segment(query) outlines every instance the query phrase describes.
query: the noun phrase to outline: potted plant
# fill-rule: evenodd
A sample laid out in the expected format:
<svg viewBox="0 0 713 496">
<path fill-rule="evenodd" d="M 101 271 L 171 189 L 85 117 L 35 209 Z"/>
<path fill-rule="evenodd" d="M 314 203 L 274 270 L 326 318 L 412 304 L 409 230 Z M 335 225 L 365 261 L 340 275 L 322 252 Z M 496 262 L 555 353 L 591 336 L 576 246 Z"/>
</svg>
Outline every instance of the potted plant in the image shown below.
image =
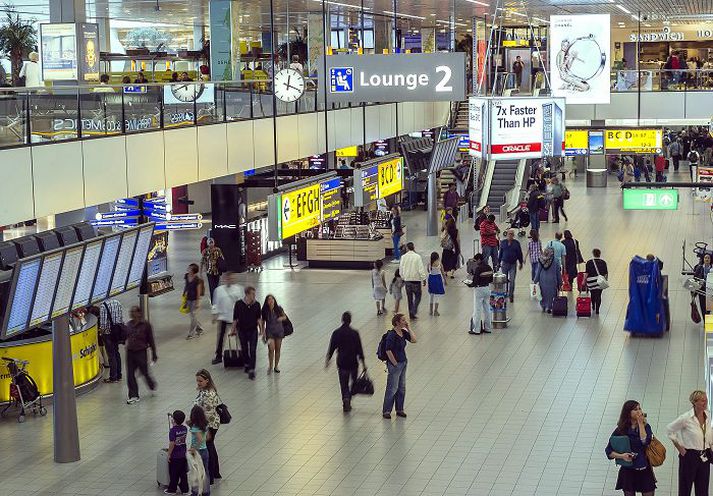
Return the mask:
<svg viewBox="0 0 713 496">
<path fill-rule="evenodd" d="M 2 10 L 5 11 L 6 16 L 0 25 L 0 56 L 9 58 L 11 63 L 11 77 L 13 85 L 17 85 L 23 60 L 31 51 L 35 51 L 37 46 L 36 30 L 33 25 L 35 20 L 31 19 L 27 20 L 21 18 L 12 6 L 5 4 Z"/>
</svg>

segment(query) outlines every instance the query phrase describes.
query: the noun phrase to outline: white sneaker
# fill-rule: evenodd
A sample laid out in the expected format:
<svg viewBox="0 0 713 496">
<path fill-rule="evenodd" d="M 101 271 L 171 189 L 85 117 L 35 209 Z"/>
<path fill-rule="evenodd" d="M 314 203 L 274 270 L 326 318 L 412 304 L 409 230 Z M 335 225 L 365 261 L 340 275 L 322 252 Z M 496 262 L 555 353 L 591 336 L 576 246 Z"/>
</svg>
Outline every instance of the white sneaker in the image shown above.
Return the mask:
<svg viewBox="0 0 713 496">
<path fill-rule="evenodd" d="M 140 400 L 140 398 L 136 397 L 131 397 L 133 398 L 128 398 L 126 402 L 128 404 L 134 404 L 139 402 Z"/>
<path fill-rule="evenodd" d="M 186 337 L 186 340 L 189 340 L 195 338 L 196 336 L 192 334 L 188 334 Z"/>
</svg>

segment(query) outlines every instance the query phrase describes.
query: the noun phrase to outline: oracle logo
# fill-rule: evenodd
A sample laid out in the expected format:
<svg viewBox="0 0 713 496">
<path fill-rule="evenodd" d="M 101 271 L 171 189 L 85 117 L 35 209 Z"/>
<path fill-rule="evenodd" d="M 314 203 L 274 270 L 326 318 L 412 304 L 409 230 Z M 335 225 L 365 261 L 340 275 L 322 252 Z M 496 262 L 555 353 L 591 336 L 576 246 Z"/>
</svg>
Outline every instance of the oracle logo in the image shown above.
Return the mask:
<svg viewBox="0 0 713 496">
<path fill-rule="evenodd" d="M 502 147 L 502 151 L 505 152 L 527 152 L 531 151 L 531 147 L 532 148 L 530 144 L 524 144 L 520 145 L 505 145 Z"/>
</svg>

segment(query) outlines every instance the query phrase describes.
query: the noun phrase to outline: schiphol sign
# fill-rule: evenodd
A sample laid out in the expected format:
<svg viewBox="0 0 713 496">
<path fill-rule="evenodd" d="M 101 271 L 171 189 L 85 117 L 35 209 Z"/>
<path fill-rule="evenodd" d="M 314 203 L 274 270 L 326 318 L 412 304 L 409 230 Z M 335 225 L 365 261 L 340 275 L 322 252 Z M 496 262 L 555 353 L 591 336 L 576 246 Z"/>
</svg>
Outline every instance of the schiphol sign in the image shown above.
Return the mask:
<svg viewBox="0 0 713 496">
<path fill-rule="evenodd" d="M 340 54 L 327 57 L 328 94 L 327 98 L 330 103 L 398 102 L 415 101 L 460 101 L 466 99 L 465 52 L 454 53 L 368 55 Z"/>
</svg>

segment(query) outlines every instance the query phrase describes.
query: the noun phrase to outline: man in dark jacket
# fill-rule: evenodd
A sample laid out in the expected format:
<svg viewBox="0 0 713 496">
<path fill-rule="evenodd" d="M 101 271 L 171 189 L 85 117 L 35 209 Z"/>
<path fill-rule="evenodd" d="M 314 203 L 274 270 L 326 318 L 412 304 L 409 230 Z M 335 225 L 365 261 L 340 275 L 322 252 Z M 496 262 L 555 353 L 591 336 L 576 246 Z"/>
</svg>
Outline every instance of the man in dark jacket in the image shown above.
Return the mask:
<svg viewBox="0 0 713 496">
<path fill-rule="evenodd" d="M 350 326 L 352 320 L 352 316 L 350 312 L 344 312 L 342 316 L 342 325 L 332 333 L 325 363 L 325 369 L 329 366 L 330 361 L 335 350 L 337 351 L 337 361 L 338 373 L 343 403 L 343 411 L 347 412 L 351 411 L 351 387 L 354 383 L 357 377 L 358 367 L 358 359 L 361 360 L 364 370 L 366 370 L 365 362 L 362 345 L 359 333 Z"/>
<path fill-rule="evenodd" d="M 128 333 L 125 346 L 126 350 L 126 359 L 128 394 L 127 404 L 133 404 L 139 402 L 138 384 L 136 380 L 135 374 L 137 367 L 144 377 L 150 390 L 154 391 L 157 386 L 156 382 L 149 372 L 148 365 L 148 356 L 147 352 L 150 347 L 152 354 L 152 362 L 156 362 L 158 359 L 152 328 L 150 324 L 144 320 L 141 309 L 137 306 L 133 306 L 130 311 L 131 320 L 127 324 Z"/>
<path fill-rule="evenodd" d="M 491 333 L 492 324 L 490 306 L 490 285 L 493 280 L 493 269 L 486 262 L 482 254 L 478 253 L 473 258 L 473 266 L 469 261 L 468 271 L 472 278 L 472 285 L 474 292 L 474 307 L 470 327 L 469 334 L 478 335 L 482 333 L 487 334 Z"/>
<path fill-rule="evenodd" d="M 537 185 L 533 183 L 529 189 L 529 194 L 527 204 L 530 220 L 531 228 L 539 232 L 540 226 L 540 209 L 544 207 L 545 203 L 545 196 L 537 189 Z"/>
<path fill-rule="evenodd" d="M 523 267 L 523 253 L 519 241 L 514 238 L 514 231 L 510 228 L 507 232 L 506 239 L 501 241 L 498 256 L 500 271 L 507 275 L 508 285 L 508 290 L 510 302 L 514 302 L 514 294 L 515 282 L 518 266 L 521 270 Z"/>
</svg>

